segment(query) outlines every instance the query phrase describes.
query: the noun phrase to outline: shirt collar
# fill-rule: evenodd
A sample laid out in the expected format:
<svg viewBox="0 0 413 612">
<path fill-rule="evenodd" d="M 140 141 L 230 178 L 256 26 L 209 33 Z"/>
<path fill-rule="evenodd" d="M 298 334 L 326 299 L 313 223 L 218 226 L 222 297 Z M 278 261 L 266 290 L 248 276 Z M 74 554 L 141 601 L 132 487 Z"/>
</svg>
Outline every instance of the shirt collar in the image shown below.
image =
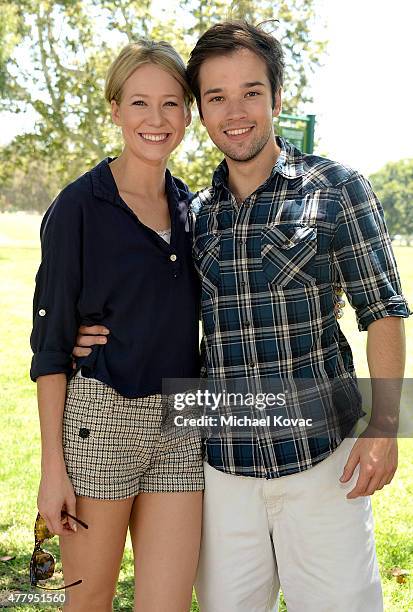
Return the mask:
<svg viewBox="0 0 413 612">
<path fill-rule="evenodd" d="M 304 164 L 303 153 L 285 139 L 276 135 L 276 141 L 280 148 L 280 154 L 277 160 L 264 184 L 271 180 L 277 173 L 287 179 L 292 179 L 300 177 L 305 173 Z M 227 186 L 228 176 L 228 167 L 225 158 L 217 167 L 213 175 L 212 183 L 214 187 Z"/>
<path fill-rule="evenodd" d="M 109 165 L 115 158 L 107 157 L 91 170 L 92 189 L 95 196 L 112 204 L 117 204 L 121 199 L 112 173 Z M 172 196 L 171 199 L 175 204 L 180 198 L 180 192 L 169 170 L 166 168 L 165 177 L 165 186 L 167 195 Z"/>
<path fill-rule="evenodd" d="M 90 172 L 92 183 L 93 194 L 98 198 L 109 202 L 113 204 L 119 196 L 116 184 L 108 164 L 116 158 L 107 157 L 91 170 Z"/>
</svg>

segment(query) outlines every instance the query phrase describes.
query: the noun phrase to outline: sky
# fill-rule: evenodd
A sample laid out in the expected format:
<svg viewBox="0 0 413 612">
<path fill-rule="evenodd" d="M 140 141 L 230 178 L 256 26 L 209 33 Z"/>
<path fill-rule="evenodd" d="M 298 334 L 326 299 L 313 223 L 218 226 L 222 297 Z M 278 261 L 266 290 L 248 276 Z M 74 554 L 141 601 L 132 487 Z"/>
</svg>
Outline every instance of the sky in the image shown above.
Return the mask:
<svg viewBox="0 0 413 612">
<path fill-rule="evenodd" d="M 318 17 L 314 32 L 315 37 L 325 37 L 329 42 L 327 55 L 323 61 L 323 65 L 311 79 L 311 88 L 314 101 L 305 110 L 316 115 L 316 130 L 317 152 L 353 167 L 368 175 L 376 171 L 386 163 L 413 156 L 413 87 L 412 70 L 413 50 L 411 28 L 413 21 L 413 0 L 407 0 L 342 0 L 316 0 Z M 0 144 L 6 143 L 17 133 L 30 129 L 33 123 L 33 116 L 21 114 L 15 117 L 4 112 L 0 119 Z M 154 0 L 155 12 L 160 14 L 167 6 L 170 11 L 170 0 Z"/>
<path fill-rule="evenodd" d="M 413 158 L 413 88 L 412 69 L 413 51 L 411 26 L 413 22 L 413 0 L 319 0 L 319 14 L 327 20 L 326 36 L 329 40 L 328 53 L 322 69 L 318 71 L 312 85 L 314 103 L 311 109 L 317 116 L 316 136 L 319 140 L 320 151 L 367 174 L 377 170 L 389 161 L 396 161 L 402 158 Z"/>
</svg>

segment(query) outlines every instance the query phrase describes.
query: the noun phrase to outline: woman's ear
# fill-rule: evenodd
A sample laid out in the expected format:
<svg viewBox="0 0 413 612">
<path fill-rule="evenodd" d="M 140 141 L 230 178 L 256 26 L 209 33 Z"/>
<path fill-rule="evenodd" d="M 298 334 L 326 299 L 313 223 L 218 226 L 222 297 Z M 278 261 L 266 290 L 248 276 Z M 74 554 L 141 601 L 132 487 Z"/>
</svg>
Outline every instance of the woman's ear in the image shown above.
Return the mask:
<svg viewBox="0 0 413 612">
<path fill-rule="evenodd" d="M 114 100 L 112 100 L 111 103 L 111 112 L 112 120 L 115 124 L 116 125 L 120 126 L 120 118 L 119 107 L 118 103 Z"/>
</svg>

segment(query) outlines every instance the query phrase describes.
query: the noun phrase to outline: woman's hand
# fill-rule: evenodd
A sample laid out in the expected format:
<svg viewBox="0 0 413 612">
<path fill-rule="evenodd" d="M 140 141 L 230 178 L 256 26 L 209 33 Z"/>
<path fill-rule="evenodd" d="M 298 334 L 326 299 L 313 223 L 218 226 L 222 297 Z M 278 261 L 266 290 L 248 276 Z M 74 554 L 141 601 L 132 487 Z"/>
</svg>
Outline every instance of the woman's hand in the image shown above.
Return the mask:
<svg viewBox="0 0 413 612">
<path fill-rule="evenodd" d="M 48 528 L 51 533 L 62 536 L 71 534 L 77 530 L 76 523 L 68 517 L 65 517 L 62 522 L 62 510 L 66 510 L 70 514 L 76 516 L 76 499 L 72 484 L 67 474 L 64 463 L 52 465 L 43 470 L 39 490 L 37 503 L 39 512 L 46 522 Z"/>
</svg>

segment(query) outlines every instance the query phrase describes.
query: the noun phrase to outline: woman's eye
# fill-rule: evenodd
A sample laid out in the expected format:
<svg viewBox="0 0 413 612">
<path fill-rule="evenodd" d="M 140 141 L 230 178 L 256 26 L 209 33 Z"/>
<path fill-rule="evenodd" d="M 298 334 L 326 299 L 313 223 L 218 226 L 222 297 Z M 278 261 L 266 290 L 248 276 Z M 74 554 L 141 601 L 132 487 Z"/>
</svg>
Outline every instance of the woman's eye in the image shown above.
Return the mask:
<svg viewBox="0 0 413 612">
<path fill-rule="evenodd" d="M 178 106 L 178 104 L 172 101 L 170 101 L 166 102 L 167 107 L 168 106 L 172 106 L 174 107 Z"/>
<path fill-rule="evenodd" d="M 211 102 L 218 102 L 223 100 L 223 96 L 217 96 L 213 97 L 210 101 Z"/>
<path fill-rule="evenodd" d="M 139 106 L 144 106 L 145 104 L 146 103 L 142 100 L 136 100 L 132 102 L 132 105 Z"/>
</svg>

